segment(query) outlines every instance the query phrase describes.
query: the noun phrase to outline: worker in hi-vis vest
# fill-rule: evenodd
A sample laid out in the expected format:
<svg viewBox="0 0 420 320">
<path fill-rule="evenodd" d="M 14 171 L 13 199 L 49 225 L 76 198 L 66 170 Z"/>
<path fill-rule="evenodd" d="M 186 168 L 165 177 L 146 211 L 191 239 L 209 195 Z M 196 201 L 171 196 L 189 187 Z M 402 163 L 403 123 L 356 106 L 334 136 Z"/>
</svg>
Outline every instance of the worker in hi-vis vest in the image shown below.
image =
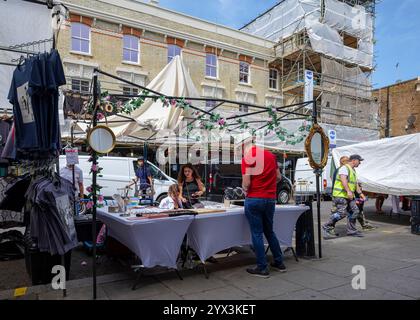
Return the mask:
<svg viewBox="0 0 420 320">
<path fill-rule="evenodd" d="M 364 237 L 356 228 L 356 220 L 359 214 L 359 210 L 356 204 L 355 194 L 357 193 L 361 199 L 365 199 L 357 180 L 357 176 L 354 168 L 357 168 L 364 159 L 359 155 L 353 155 L 349 157 L 349 162 L 339 168 L 334 180 L 333 191 L 332 197 L 333 195 L 331 214 L 329 221 L 322 227 L 323 235 L 325 239 L 333 238 L 337 237 L 335 230 L 336 223 L 346 217 L 348 217 L 347 226 L 347 235 L 350 236 Z"/>
</svg>

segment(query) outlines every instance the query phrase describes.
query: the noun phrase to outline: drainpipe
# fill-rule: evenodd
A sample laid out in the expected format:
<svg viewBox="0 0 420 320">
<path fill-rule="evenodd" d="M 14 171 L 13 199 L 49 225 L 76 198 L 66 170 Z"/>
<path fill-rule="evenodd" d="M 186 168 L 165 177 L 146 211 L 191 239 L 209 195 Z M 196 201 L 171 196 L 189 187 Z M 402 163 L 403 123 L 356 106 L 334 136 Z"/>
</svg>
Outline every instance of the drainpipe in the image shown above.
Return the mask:
<svg viewBox="0 0 420 320">
<path fill-rule="evenodd" d="M 387 96 L 386 113 L 386 121 L 385 136 L 386 138 L 390 137 L 390 87 L 387 87 Z"/>
</svg>

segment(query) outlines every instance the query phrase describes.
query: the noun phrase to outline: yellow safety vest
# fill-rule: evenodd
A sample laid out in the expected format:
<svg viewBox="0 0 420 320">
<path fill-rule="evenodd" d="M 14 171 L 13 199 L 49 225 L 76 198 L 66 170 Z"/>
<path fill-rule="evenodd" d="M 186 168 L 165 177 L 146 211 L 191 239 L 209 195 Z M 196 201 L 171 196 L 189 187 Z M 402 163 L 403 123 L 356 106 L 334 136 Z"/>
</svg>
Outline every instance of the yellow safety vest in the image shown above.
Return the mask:
<svg viewBox="0 0 420 320">
<path fill-rule="evenodd" d="M 348 198 L 347 192 L 344 187 L 339 176 L 339 175 L 338 171 L 337 174 L 335 182 L 333 188 L 333 197 L 344 198 Z M 357 178 L 356 173 L 352 167 L 348 165 L 346 165 L 349 171 L 348 182 L 349 189 L 354 193 L 356 190 Z"/>
</svg>

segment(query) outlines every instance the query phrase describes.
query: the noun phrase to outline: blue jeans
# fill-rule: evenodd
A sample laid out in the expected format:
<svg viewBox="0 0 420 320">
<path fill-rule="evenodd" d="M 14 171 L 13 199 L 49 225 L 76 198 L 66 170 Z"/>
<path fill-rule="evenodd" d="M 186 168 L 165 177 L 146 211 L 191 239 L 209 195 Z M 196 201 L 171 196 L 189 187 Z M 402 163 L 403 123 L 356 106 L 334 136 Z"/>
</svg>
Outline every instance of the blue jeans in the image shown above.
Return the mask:
<svg viewBox="0 0 420 320">
<path fill-rule="evenodd" d="M 265 251 L 263 235 L 264 234 L 270 247 L 275 263 L 280 265 L 283 261 L 283 258 L 280 246 L 277 238 L 273 230 L 273 220 L 275 208 L 275 199 L 250 198 L 246 198 L 245 203 L 245 213 L 251 229 L 252 241 L 257 260 L 257 265 L 260 270 L 265 270 L 267 267 L 267 260 L 265 255 Z"/>
</svg>

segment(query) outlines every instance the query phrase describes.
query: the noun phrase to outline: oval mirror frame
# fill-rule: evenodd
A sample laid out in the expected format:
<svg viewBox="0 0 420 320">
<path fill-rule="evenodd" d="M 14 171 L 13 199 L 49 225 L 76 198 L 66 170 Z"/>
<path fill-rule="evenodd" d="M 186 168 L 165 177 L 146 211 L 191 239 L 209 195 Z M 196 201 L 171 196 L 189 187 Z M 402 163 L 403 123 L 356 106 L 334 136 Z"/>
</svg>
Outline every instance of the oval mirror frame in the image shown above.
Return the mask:
<svg viewBox="0 0 420 320">
<path fill-rule="evenodd" d="M 329 139 L 322 128 L 322 127 L 317 124 L 314 124 L 310 131 L 309 135 L 308 136 L 305 141 L 305 150 L 308 156 L 310 165 L 313 169 L 320 169 L 324 168 L 327 164 L 329 151 Z M 311 147 L 312 143 L 311 143 L 313 138 L 316 133 L 321 134 L 323 153 L 321 156 L 321 163 L 317 163 L 313 158 Z"/>
<path fill-rule="evenodd" d="M 111 152 L 115 147 L 116 143 L 116 139 L 115 135 L 112 130 L 108 127 L 104 125 L 97 125 L 97 126 L 89 130 L 88 136 L 87 137 L 87 141 L 90 147 L 96 152 L 101 154 L 105 154 Z M 104 150 L 99 150 L 92 145 L 91 142 L 91 138 L 93 133 L 99 130 L 103 130 L 108 131 L 106 132 L 110 134 L 112 140 L 112 144 L 108 149 Z"/>
</svg>

